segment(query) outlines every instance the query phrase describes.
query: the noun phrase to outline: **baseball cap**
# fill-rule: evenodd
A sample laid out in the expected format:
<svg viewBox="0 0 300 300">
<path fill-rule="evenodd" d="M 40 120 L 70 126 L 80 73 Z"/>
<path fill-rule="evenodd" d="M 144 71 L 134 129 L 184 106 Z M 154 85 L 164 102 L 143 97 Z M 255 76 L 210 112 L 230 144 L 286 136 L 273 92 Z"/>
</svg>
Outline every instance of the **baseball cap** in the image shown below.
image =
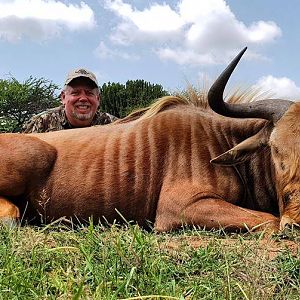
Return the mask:
<svg viewBox="0 0 300 300">
<path fill-rule="evenodd" d="M 73 80 L 80 77 L 84 77 L 90 79 L 98 88 L 98 83 L 95 74 L 88 70 L 83 68 L 78 68 L 80 69 L 76 69 L 69 72 L 66 79 L 65 84 L 66 85 L 67 85 Z"/>
</svg>

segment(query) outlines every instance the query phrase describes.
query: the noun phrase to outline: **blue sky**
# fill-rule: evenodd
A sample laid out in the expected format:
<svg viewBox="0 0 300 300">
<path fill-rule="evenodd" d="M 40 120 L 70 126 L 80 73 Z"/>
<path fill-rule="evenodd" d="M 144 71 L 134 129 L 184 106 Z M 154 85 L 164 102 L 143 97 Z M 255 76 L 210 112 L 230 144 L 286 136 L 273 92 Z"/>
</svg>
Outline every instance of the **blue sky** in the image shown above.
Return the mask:
<svg viewBox="0 0 300 300">
<path fill-rule="evenodd" d="M 279 0 L 173 0 L 169 1 L 113 0 L 94 0 L 90 1 L 70 0 L 0 0 L 0 78 L 6 79 L 12 76 L 21 82 L 31 76 L 47 78 L 62 87 L 67 71 L 79 67 L 85 67 L 95 72 L 100 83 L 111 81 L 124 83 L 129 79 L 143 79 L 152 83 L 158 83 L 171 92 L 184 89 L 188 83 L 201 87 L 204 80 L 211 82 L 241 49 L 248 45 L 248 49 L 230 82 L 230 87 L 259 87 L 265 91 L 270 91 L 274 96 L 300 100 L 300 58 L 299 19 L 300 1 L 296 0 L 283 1 Z"/>
</svg>

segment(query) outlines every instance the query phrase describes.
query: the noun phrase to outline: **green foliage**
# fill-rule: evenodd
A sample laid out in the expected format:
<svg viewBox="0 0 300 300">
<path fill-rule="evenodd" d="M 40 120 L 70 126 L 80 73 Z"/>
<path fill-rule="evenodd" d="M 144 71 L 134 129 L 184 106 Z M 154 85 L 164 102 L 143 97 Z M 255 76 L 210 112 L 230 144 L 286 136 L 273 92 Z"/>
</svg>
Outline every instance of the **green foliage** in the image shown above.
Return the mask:
<svg viewBox="0 0 300 300">
<path fill-rule="evenodd" d="M 0 132 L 15 132 L 20 131 L 23 123 L 34 115 L 47 109 L 59 105 L 59 98 L 55 93 L 58 88 L 58 86 L 43 78 L 35 78 L 31 77 L 22 83 L 14 78 L 12 78 L 5 80 L 0 78 Z"/>
<path fill-rule="evenodd" d="M 133 110 L 138 108 L 145 107 L 152 103 L 156 99 L 169 94 L 164 90 L 162 86 L 158 84 L 152 84 L 143 80 L 128 80 L 124 86 L 124 84 L 107 82 L 103 84 L 101 88 L 101 110 L 109 113 L 115 116 L 120 117 L 124 117 Z"/>
</svg>

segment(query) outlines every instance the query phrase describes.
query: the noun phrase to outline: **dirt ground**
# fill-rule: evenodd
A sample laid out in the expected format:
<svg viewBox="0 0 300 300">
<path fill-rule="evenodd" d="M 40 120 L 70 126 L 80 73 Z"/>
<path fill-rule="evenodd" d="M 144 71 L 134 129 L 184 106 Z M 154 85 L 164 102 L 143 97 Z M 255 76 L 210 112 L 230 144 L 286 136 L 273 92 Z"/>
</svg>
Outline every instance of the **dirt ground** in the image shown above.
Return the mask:
<svg viewBox="0 0 300 300">
<path fill-rule="evenodd" d="M 264 238 L 256 240 L 257 239 L 242 239 L 232 238 L 228 237 L 224 238 L 192 236 L 185 236 L 187 237 L 172 238 L 164 243 L 163 247 L 170 251 L 178 251 L 182 247 L 189 246 L 195 249 L 202 247 L 206 247 L 212 243 L 217 244 L 227 249 L 239 247 L 245 247 L 255 249 L 255 252 L 258 253 L 271 260 L 277 257 L 279 254 L 288 249 L 292 255 L 297 255 L 300 245 L 299 241 L 284 239 L 280 239 Z"/>
</svg>

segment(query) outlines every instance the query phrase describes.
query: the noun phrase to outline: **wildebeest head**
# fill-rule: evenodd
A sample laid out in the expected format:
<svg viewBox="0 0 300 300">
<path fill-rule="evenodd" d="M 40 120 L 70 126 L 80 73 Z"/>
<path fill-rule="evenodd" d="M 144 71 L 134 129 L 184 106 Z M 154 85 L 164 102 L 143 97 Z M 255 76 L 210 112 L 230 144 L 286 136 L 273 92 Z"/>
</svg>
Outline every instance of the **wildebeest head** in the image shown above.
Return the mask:
<svg viewBox="0 0 300 300">
<path fill-rule="evenodd" d="M 300 123 L 300 103 L 295 103 L 291 101 L 280 99 L 268 99 L 246 104 L 232 104 L 224 102 L 223 97 L 223 93 L 228 80 L 237 64 L 247 48 L 240 52 L 219 77 L 212 86 L 208 94 L 208 101 L 211 108 L 216 112 L 225 116 L 237 118 L 260 118 L 268 120 L 264 128 L 254 135 L 217 157 L 211 160 L 212 163 L 228 166 L 240 163 L 251 157 L 251 153 L 265 146 L 269 146 L 271 150 L 271 155 L 275 171 L 276 187 L 280 210 L 281 219 L 280 228 L 283 229 L 287 224 L 296 223 L 300 224 Z"/>
</svg>

